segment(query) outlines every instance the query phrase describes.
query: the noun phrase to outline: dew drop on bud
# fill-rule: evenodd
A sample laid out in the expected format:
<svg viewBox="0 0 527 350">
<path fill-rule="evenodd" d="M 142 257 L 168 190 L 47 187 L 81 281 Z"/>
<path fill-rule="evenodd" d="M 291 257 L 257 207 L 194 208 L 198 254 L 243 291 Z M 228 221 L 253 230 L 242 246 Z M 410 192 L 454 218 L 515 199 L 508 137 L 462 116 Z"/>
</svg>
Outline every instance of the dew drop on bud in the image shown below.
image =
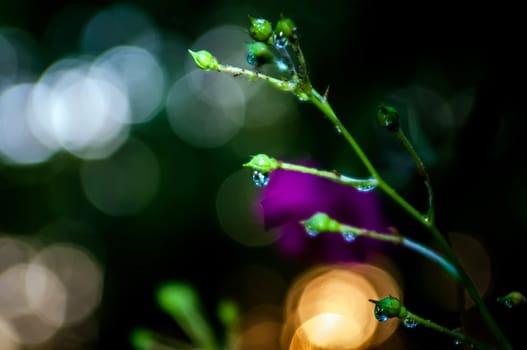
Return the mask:
<svg viewBox="0 0 527 350">
<path fill-rule="evenodd" d="M 408 317 L 403 320 L 404 327 L 405 325 L 408 328 L 415 328 L 418 324 L 419 323 L 415 320 L 409 317 Z"/>
<path fill-rule="evenodd" d="M 347 242 L 349 243 L 354 242 L 357 236 L 356 234 L 352 232 L 346 231 L 347 232 L 343 232 L 342 235 L 343 239 Z"/>
<path fill-rule="evenodd" d="M 306 226 L 306 231 L 308 235 L 312 237 L 316 237 L 319 233 L 317 230 L 312 227 L 308 226 Z"/>
<path fill-rule="evenodd" d="M 335 126 L 335 131 L 336 129 L 337 134 L 341 134 L 342 132 L 341 128 L 339 126 Z"/>
<path fill-rule="evenodd" d="M 269 182 L 269 175 L 266 173 L 265 173 L 258 171 L 253 171 L 252 176 L 252 180 L 256 187 L 265 187 Z"/>
<path fill-rule="evenodd" d="M 277 34 L 279 35 L 275 35 L 274 40 L 274 45 L 276 49 L 280 50 L 286 48 L 288 44 L 288 40 L 286 36 L 281 33 Z"/>
<path fill-rule="evenodd" d="M 384 313 L 384 309 L 381 307 L 379 307 L 378 305 L 375 307 L 374 314 L 375 317 L 378 321 L 383 322 L 387 321 L 389 317 Z"/>
</svg>

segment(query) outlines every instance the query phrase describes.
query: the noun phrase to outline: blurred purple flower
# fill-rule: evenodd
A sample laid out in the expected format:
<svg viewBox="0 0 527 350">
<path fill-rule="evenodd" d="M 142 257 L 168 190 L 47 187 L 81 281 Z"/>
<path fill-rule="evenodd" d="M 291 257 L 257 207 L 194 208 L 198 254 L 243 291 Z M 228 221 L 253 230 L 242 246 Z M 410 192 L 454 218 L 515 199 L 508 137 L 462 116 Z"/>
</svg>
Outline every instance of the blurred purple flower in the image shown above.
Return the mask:
<svg viewBox="0 0 527 350">
<path fill-rule="evenodd" d="M 387 227 L 383 222 L 379 199 L 375 191 L 361 192 L 352 187 L 338 184 L 326 179 L 315 176 L 292 171 L 276 170 L 271 173 L 269 183 L 260 194 L 261 206 L 260 214 L 267 229 L 279 229 L 278 249 L 287 255 L 296 258 L 318 262 L 332 262 L 359 261 L 364 260 L 367 249 L 375 248 L 378 243 L 368 239 L 359 238 L 351 243 L 346 242 L 340 234 L 322 234 L 311 238 L 299 222 L 307 219 L 317 212 L 323 212 L 341 222 L 363 228 L 385 232 Z M 309 166 L 313 164 L 303 164 Z"/>
</svg>

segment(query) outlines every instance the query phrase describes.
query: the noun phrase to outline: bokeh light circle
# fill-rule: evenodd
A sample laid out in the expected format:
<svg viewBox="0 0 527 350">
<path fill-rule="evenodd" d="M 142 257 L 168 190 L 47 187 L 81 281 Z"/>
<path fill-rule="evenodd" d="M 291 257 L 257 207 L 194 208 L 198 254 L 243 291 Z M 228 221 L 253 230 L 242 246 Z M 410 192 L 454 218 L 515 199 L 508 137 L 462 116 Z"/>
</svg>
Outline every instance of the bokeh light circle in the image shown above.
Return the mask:
<svg viewBox="0 0 527 350">
<path fill-rule="evenodd" d="M 156 27 L 152 21 L 141 8 L 130 4 L 116 4 L 98 12 L 86 23 L 80 40 L 80 44 L 84 52 L 93 53 L 98 54 L 113 47 L 121 45 L 129 45 L 140 46 L 149 50 L 158 50 L 160 45 L 160 35 Z"/>
<path fill-rule="evenodd" d="M 397 323 L 390 320 L 380 325 L 373 315 L 374 306 L 369 300 L 377 300 L 387 295 L 385 293 L 402 299 L 401 292 L 395 280 L 384 270 L 374 265 L 354 263 L 345 265 L 330 265 L 320 266 L 308 271 L 297 279 L 290 289 L 285 306 L 285 323 L 281 338 L 282 347 L 292 349 L 343 350 L 364 349 L 382 344 L 395 330 Z"/>
<path fill-rule="evenodd" d="M 36 164 L 47 160 L 54 154 L 55 150 L 48 147 L 37 139 L 31 131 L 28 109 L 33 88 L 33 84 L 22 84 L 13 86 L 7 89 L 0 94 L 0 153 L 7 157 L 10 162 L 21 164 Z"/>
<path fill-rule="evenodd" d="M 198 148 L 215 148 L 224 145 L 238 132 L 243 125 L 245 114 L 245 95 L 238 85 L 228 76 L 194 70 L 178 80 L 169 91 L 166 102 L 166 109 L 170 124 L 175 134 L 184 141 Z M 207 81 L 202 91 L 197 95 L 190 86 L 195 79 L 203 79 Z"/>
<path fill-rule="evenodd" d="M 216 197 L 216 212 L 221 226 L 224 232 L 231 238 L 242 245 L 249 246 L 263 246 L 268 245 L 275 241 L 278 237 L 278 232 L 273 230 L 265 230 L 261 220 L 256 213 L 258 213 L 255 207 L 260 203 L 255 203 L 254 199 L 258 190 L 254 185 L 250 177 L 250 171 L 243 169 L 234 173 L 225 179 L 218 190 Z"/>
<path fill-rule="evenodd" d="M 76 323 L 86 318 L 93 313 L 100 302 L 102 294 L 102 272 L 100 267 L 94 258 L 82 249 L 70 244 L 65 244 L 57 243 L 47 247 L 39 252 L 32 260 L 32 264 L 35 264 L 53 271 L 60 282 L 63 286 L 67 298 L 65 300 L 66 304 L 63 324 L 69 324 Z"/>
<path fill-rule="evenodd" d="M 122 90 L 126 93 L 129 103 L 131 111 L 130 122 L 135 123 L 140 123 L 145 122 L 153 118 L 161 108 L 165 93 L 165 79 L 163 70 L 156 58 L 149 52 L 142 48 L 131 46 L 117 46 L 105 52 L 94 62 L 94 66 L 107 71 L 113 72 L 124 86 Z"/>
<path fill-rule="evenodd" d="M 135 139 L 131 139 L 108 159 L 83 162 L 80 171 L 82 187 L 86 196 L 93 205 L 101 211 L 112 216 L 130 215 L 138 212 L 147 206 L 154 198 L 159 187 L 160 175 L 159 163 L 153 152 L 143 143 Z"/>
<path fill-rule="evenodd" d="M 106 157 L 116 150 L 128 137 L 130 112 L 127 94 L 116 80 L 115 72 L 97 67 L 84 60 L 78 59 L 67 59 L 56 62 L 44 73 L 34 90 L 32 97 L 31 121 L 33 134 L 48 146 L 58 145 L 69 152 L 82 158 L 91 159 L 97 159 Z"/>
</svg>

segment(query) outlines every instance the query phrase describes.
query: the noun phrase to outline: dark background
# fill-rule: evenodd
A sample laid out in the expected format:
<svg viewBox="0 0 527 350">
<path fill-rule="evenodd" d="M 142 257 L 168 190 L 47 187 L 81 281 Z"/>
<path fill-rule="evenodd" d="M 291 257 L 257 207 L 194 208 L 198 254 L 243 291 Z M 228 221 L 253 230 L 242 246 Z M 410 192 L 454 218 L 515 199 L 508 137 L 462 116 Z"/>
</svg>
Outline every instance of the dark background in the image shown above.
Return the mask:
<svg viewBox="0 0 527 350">
<path fill-rule="evenodd" d="M 294 19 L 301 30 L 303 48 L 311 71 L 311 80 L 320 92 L 330 84 L 330 99 L 337 113 L 342 111 L 342 119 L 380 170 L 411 203 L 425 203 L 424 187 L 396 143 L 387 134 L 378 130 L 374 119 L 376 106 L 382 102 L 396 104 L 406 127 L 409 107 L 396 97 L 404 88 L 421 120 L 418 134 L 408 134 L 427 163 L 435 193 L 438 226 L 446 232 L 467 232 L 477 237 L 487 249 L 492 265 L 492 280 L 487 296 L 491 310 L 517 349 L 521 347 L 525 307 L 507 311 L 494 303 L 495 298 L 515 289 L 525 292 L 524 236 L 527 231 L 526 139 L 523 104 L 525 89 L 521 11 L 502 2 L 472 5 L 441 1 L 411 3 L 368 1 L 310 1 L 281 3 L 272 1 L 128 1 L 144 10 L 162 31 L 175 32 L 187 38 L 189 45 L 204 32 L 220 24 L 246 25 L 247 13 L 274 19 L 282 13 Z M 167 126 L 166 116 L 163 110 L 151 122 L 135 126 L 131 133 L 147 144 L 160 160 L 161 178 L 158 194 L 150 206 L 133 216 L 111 217 L 97 211 L 83 196 L 77 169 L 83 161 L 64 153 L 39 166 L 0 165 L 0 231 L 13 236 L 30 236 L 50 221 L 61 222 L 66 233 L 60 239 L 83 245 L 98 258 L 104 269 L 104 293 L 97 315 L 99 322 L 99 340 L 86 346 L 103 349 L 127 349 L 129 331 L 140 324 L 176 336 L 181 332 L 155 305 L 154 288 L 167 279 L 184 279 L 194 284 L 211 311 L 220 296 L 243 297 L 243 291 L 225 287 L 234 269 L 244 264 L 261 264 L 281 271 L 286 280 L 308 267 L 298 262 L 291 263 L 271 246 L 255 248 L 242 246 L 221 233 L 215 209 L 215 195 L 220 183 L 255 151 L 266 151 L 271 145 L 250 135 L 246 137 L 247 157 L 236 154 L 226 146 L 203 150 L 182 142 Z M 63 1 L 0 1 L 0 25 L 21 28 L 34 37 L 35 72 L 42 71 L 57 59 L 79 51 L 78 35 L 84 22 L 96 12 L 117 2 L 109 1 L 71 2 Z M 309 154 L 328 168 L 342 169 L 346 173 L 363 171 L 342 140 L 312 106 L 301 104 L 293 142 L 274 153 L 277 157 Z M 405 294 L 416 313 L 454 325 L 455 314 L 442 312 L 423 291 L 426 280 L 419 278 L 420 261 L 414 254 L 393 253 L 405 279 Z M 425 87 L 447 100 L 468 93 L 472 101 L 456 125 L 443 130 L 436 116 L 438 105 L 411 89 L 416 86 Z M 442 336 L 423 329 L 410 330 L 411 348 L 444 348 L 450 345 Z M 386 200 L 386 214 L 394 225 L 416 238 L 427 237 L 397 208 Z M 191 167 L 199 186 L 187 186 L 177 178 Z M 76 231 L 73 222 L 89 222 L 93 232 L 81 234 Z M 58 40 L 49 33 L 62 21 Z M 184 154 L 189 163 L 180 164 L 172 160 Z"/>
</svg>

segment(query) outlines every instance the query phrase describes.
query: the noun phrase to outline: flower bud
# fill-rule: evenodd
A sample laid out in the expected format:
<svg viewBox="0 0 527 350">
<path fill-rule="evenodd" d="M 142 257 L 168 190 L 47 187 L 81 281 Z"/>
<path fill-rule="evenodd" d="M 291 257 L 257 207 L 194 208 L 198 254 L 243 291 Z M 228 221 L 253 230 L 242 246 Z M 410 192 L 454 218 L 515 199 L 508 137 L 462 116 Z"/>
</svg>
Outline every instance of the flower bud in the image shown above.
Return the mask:
<svg viewBox="0 0 527 350">
<path fill-rule="evenodd" d="M 254 40 L 264 42 L 270 38 L 273 31 L 271 22 L 263 18 L 256 18 L 249 16 L 250 23 L 249 32 L 250 35 Z"/>
<path fill-rule="evenodd" d="M 289 18 L 281 18 L 277 23 L 275 27 L 275 34 L 279 34 L 282 33 L 282 35 L 288 38 L 295 38 L 297 30 L 297 28 L 294 22 Z"/>
<path fill-rule="evenodd" d="M 378 108 L 377 115 L 377 120 L 380 125 L 390 131 L 397 131 L 399 128 L 399 116 L 397 112 L 394 107 L 382 105 Z"/>
<path fill-rule="evenodd" d="M 189 49 L 189 52 L 193 58 L 196 64 L 200 69 L 207 70 L 217 70 L 219 66 L 219 63 L 217 59 L 209 52 L 205 50 L 202 50 L 195 52 Z"/>
<path fill-rule="evenodd" d="M 325 213 L 318 212 L 312 216 L 312 217 L 305 221 L 303 221 L 304 226 L 309 227 L 309 228 L 318 232 L 336 232 L 340 231 L 340 223 L 337 221 L 331 218 Z"/>
<path fill-rule="evenodd" d="M 250 65 L 254 65 L 259 66 L 268 63 L 272 62 L 274 57 L 269 48 L 265 43 L 261 42 L 253 42 L 247 44 L 248 50 L 247 61 Z"/>
<path fill-rule="evenodd" d="M 406 307 L 402 304 L 400 300 L 392 296 L 388 296 L 378 301 L 372 300 L 368 300 L 376 305 L 375 306 L 374 315 L 379 321 L 383 322 L 390 318 L 397 317 L 403 319 L 407 316 L 407 311 Z"/>
<path fill-rule="evenodd" d="M 253 156 L 251 160 L 247 163 L 243 164 L 243 166 L 259 172 L 265 173 L 269 173 L 274 170 L 276 170 L 279 166 L 279 162 L 275 159 L 270 157 L 265 154 L 260 154 Z"/>
<path fill-rule="evenodd" d="M 161 308 L 173 316 L 179 316 L 192 313 L 196 309 L 198 302 L 198 297 L 196 292 L 193 287 L 188 284 L 179 282 L 168 282 L 160 287 L 157 293 L 157 301 Z"/>
<path fill-rule="evenodd" d="M 511 308 L 518 305 L 527 303 L 527 299 L 524 295 L 517 291 L 513 291 L 506 295 L 497 299 L 498 302 L 502 303 L 509 308 Z"/>
</svg>

